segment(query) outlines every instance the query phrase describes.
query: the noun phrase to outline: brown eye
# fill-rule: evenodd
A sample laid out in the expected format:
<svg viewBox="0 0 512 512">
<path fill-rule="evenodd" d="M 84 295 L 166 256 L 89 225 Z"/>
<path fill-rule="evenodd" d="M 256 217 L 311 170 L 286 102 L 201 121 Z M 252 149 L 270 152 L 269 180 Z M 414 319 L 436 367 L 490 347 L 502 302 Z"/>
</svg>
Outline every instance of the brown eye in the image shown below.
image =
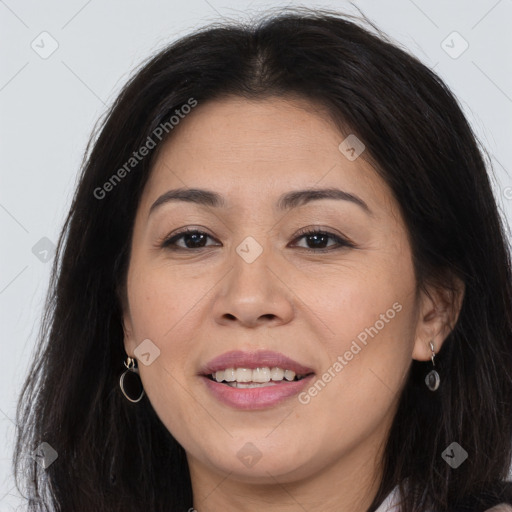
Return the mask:
<svg viewBox="0 0 512 512">
<path fill-rule="evenodd" d="M 317 230 L 303 231 L 300 236 L 295 239 L 296 240 L 305 239 L 307 246 L 302 248 L 309 252 L 324 252 L 346 247 L 350 247 L 355 248 L 354 244 L 343 238 L 327 231 Z M 334 244 L 328 245 L 330 239 L 334 240 Z"/>
<path fill-rule="evenodd" d="M 198 230 L 186 229 L 165 240 L 161 245 L 164 248 L 175 250 L 184 249 L 200 249 L 207 246 L 205 244 L 208 238 L 212 238 L 211 236 L 204 232 Z M 183 246 L 175 243 L 183 238 Z"/>
</svg>

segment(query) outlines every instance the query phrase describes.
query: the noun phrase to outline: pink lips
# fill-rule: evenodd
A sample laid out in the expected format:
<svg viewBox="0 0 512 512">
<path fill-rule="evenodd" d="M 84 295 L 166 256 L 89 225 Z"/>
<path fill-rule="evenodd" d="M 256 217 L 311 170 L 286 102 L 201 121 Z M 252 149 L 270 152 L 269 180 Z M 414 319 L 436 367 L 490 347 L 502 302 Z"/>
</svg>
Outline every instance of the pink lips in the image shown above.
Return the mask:
<svg viewBox="0 0 512 512">
<path fill-rule="evenodd" d="M 206 364 L 199 373 L 208 391 L 219 401 L 234 408 L 248 410 L 263 409 L 275 406 L 286 399 L 299 393 L 310 383 L 314 377 L 313 370 L 279 353 L 270 351 L 245 352 L 241 351 L 231 351 L 218 356 Z M 299 381 L 278 381 L 273 385 L 251 388 L 235 388 L 228 385 L 211 380 L 208 376 L 218 371 L 228 368 L 248 368 L 253 369 L 260 367 L 277 367 L 294 371 L 297 375 L 309 375 Z"/>
</svg>

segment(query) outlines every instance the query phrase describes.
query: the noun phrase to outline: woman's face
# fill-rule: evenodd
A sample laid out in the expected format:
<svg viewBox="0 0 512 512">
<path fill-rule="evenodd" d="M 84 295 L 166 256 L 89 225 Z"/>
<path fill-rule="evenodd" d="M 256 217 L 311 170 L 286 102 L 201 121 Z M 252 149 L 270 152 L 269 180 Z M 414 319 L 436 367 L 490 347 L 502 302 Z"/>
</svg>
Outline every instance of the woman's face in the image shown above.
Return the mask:
<svg viewBox="0 0 512 512">
<path fill-rule="evenodd" d="M 136 213 L 127 283 L 128 307 L 125 312 L 125 352 L 137 359 L 146 394 L 162 422 L 186 451 L 192 476 L 202 471 L 250 482 L 292 482 L 349 462 L 351 468 L 373 465 L 390 426 L 412 358 L 428 360 L 430 339 L 423 295 L 417 295 L 410 246 L 397 203 L 385 183 L 358 153 L 352 137 L 339 149 L 344 138 L 326 117 L 305 103 L 275 98 L 252 102 L 237 97 L 198 105 L 179 125 L 158 156 Z M 220 380 L 236 380 L 241 386 L 211 380 L 206 374 L 216 370 Z M 334 190 L 330 198 L 303 190 Z M 298 381 L 288 381 L 295 374 L 309 375 Z M 181 189 L 181 199 L 170 196 L 175 189 Z M 200 232 L 177 236 L 184 229 Z M 209 192 L 193 194 L 192 188 Z"/>
</svg>

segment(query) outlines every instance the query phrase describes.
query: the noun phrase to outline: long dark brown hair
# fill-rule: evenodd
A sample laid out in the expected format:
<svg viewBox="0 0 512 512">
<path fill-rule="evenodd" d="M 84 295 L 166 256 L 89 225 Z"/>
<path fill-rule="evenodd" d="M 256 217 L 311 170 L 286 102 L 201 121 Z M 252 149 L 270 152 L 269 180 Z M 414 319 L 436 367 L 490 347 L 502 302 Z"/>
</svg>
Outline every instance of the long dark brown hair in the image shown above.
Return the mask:
<svg viewBox="0 0 512 512">
<path fill-rule="evenodd" d="M 443 383 L 436 393 L 429 392 L 423 381 L 430 365 L 413 360 L 389 436 L 383 460 L 383 478 L 370 510 L 374 511 L 395 485 L 401 485 L 404 512 L 428 510 L 447 511 L 469 495 L 507 477 L 511 461 L 512 429 L 512 287 L 510 250 L 492 191 L 483 153 L 455 98 L 438 76 L 379 32 L 349 17 L 325 10 L 294 9 L 270 14 L 252 23 L 213 24 L 173 43 L 143 64 L 122 90 L 87 147 L 80 180 L 59 241 L 38 347 L 18 403 L 17 422 L 19 426 L 13 463 L 21 491 L 29 498 L 29 511 L 96 512 L 185 511 L 192 506 L 191 484 L 184 450 L 162 424 L 146 398 L 134 406 L 121 395 L 118 385 L 124 354 L 121 294 L 125 282 L 134 216 L 158 149 L 139 162 L 100 199 L 98 191 L 133 155 L 161 123 L 192 98 L 200 104 L 229 94 L 249 99 L 298 96 L 323 105 L 341 131 L 354 133 L 366 146 L 365 154 L 391 189 L 402 210 L 413 252 L 418 290 L 430 284 L 449 288 L 451 275 L 464 281 L 465 293 L 459 318 L 435 360 Z M 44 441 L 57 451 L 59 458 L 44 470 L 30 454 Z M 454 441 L 467 451 L 468 459 L 455 470 L 440 455 Z M 172 137 L 175 126 L 159 144 Z"/>
</svg>

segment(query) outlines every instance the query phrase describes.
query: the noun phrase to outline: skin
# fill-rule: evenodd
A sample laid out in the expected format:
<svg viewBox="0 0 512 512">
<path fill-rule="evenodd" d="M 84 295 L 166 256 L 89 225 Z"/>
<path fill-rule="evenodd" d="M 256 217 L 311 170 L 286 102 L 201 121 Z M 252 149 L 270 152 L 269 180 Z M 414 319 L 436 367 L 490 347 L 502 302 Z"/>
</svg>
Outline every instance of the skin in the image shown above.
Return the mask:
<svg viewBox="0 0 512 512">
<path fill-rule="evenodd" d="M 418 290 L 406 228 L 391 190 L 362 156 L 350 162 L 338 148 L 345 136 L 312 104 L 299 99 L 272 98 L 256 101 L 230 97 L 198 105 L 179 125 L 160 151 L 136 213 L 127 283 L 127 303 L 124 314 L 125 348 L 130 357 L 143 339 L 150 339 L 161 352 L 151 365 L 138 364 L 145 391 L 159 418 L 187 452 L 196 509 L 200 512 L 227 511 L 365 511 L 376 494 L 381 477 L 379 460 L 412 359 L 429 361 L 431 340 L 437 353 L 456 320 L 460 306 L 441 291 L 430 287 L 428 294 Z M 350 347 L 357 335 L 377 322 L 396 302 L 403 306 L 331 380 L 308 404 L 301 404 L 296 396 L 265 410 L 238 411 L 214 399 L 197 373 L 203 364 L 228 350 L 275 350 L 311 367 L 320 378 Z M 315 200 L 284 213 L 276 210 L 277 197 L 295 189 L 336 187 L 364 199 L 372 214 L 352 202 L 332 199 Z M 165 191 L 181 187 L 205 188 L 223 194 L 228 208 L 215 208 L 182 201 L 163 204 L 147 216 L 151 206 Z M 356 247 L 337 247 L 336 239 L 324 238 L 324 246 L 317 246 L 310 237 L 297 235 L 298 229 L 316 227 L 351 241 Z M 182 249 L 161 248 L 160 242 L 187 225 L 210 236 L 198 244 L 186 236 L 174 242 Z M 235 250 L 248 235 L 254 238 L 264 250 L 256 260 L 248 264 Z M 248 441 L 256 446 L 262 457 L 249 468 L 236 455 Z M 305 251 L 328 245 L 328 252 Z"/>
</svg>

